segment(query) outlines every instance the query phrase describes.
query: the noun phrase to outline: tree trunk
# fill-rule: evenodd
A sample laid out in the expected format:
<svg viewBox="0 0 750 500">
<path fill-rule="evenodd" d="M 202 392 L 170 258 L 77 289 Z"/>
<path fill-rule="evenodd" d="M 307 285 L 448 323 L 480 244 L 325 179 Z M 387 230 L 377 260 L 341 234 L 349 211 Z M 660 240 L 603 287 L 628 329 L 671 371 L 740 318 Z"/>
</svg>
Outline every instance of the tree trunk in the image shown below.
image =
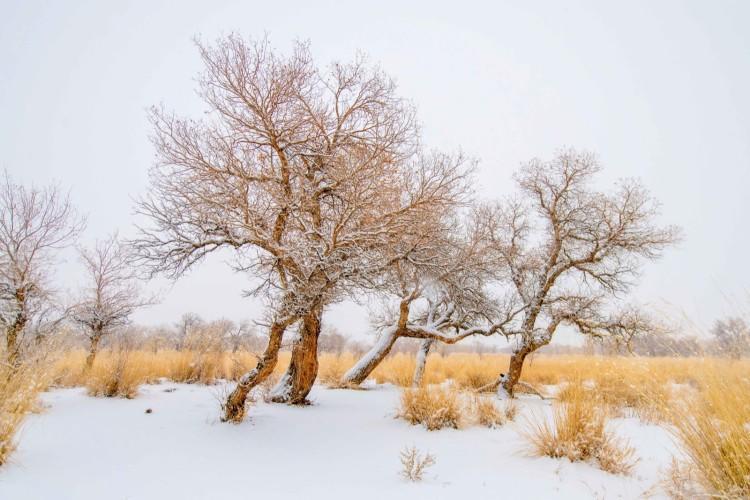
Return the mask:
<svg viewBox="0 0 750 500">
<path fill-rule="evenodd" d="M 25 325 L 25 320 L 21 319 L 17 319 L 6 331 L 6 355 L 8 364 L 12 367 L 18 367 L 20 363 L 20 353 L 19 336 Z"/>
<path fill-rule="evenodd" d="M 526 358 L 534 349 L 530 346 L 523 346 L 520 350 L 516 351 L 510 358 L 509 369 L 503 381 L 503 387 L 510 398 L 514 397 L 514 391 L 522 372 L 524 362 Z"/>
<path fill-rule="evenodd" d="M 242 377 L 235 388 L 227 398 L 224 404 L 224 415 L 222 420 L 237 423 L 243 420 L 245 413 L 245 405 L 248 393 L 253 388 L 265 380 L 273 371 L 277 363 L 283 335 L 287 327 L 292 321 L 287 322 L 276 322 L 271 325 L 268 342 L 266 348 L 262 357 L 253 369 Z"/>
<path fill-rule="evenodd" d="M 416 359 L 416 364 L 412 383 L 413 387 L 421 387 L 426 363 L 429 352 L 435 341 L 434 339 L 424 339 L 421 344 Z"/>
<path fill-rule="evenodd" d="M 317 377 L 318 367 L 317 344 L 321 326 L 321 317 L 322 309 L 315 308 L 303 316 L 303 322 L 299 334 L 299 339 L 294 343 L 289 367 L 286 372 L 272 392 L 271 400 L 278 403 L 299 404 L 306 404 L 308 395 Z"/>
<path fill-rule="evenodd" d="M 358 385 L 368 378 L 373 371 L 389 353 L 399 336 L 399 332 L 397 328 L 391 328 L 382 332 L 381 336 L 373 347 L 350 369 L 345 373 L 342 379 L 342 384 L 353 385 Z"/>
<path fill-rule="evenodd" d="M 86 368 L 91 369 L 93 365 L 96 356 L 98 352 L 99 344 L 101 339 L 102 333 L 101 331 L 93 331 L 90 340 L 90 347 L 89 352 L 86 359 Z"/>
</svg>

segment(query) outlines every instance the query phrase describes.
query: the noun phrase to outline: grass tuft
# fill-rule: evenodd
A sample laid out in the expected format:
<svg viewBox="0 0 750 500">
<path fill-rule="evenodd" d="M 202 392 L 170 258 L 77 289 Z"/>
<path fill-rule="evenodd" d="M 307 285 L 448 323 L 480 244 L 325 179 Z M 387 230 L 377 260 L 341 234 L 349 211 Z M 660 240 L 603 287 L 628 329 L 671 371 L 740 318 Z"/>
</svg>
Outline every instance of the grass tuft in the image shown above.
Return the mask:
<svg viewBox="0 0 750 500">
<path fill-rule="evenodd" d="M 445 428 L 451 428 L 458 429 L 463 421 L 463 405 L 458 393 L 455 389 L 432 386 L 425 386 L 418 388 L 404 390 L 401 395 L 400 406 L 397 416 L 414 425 L 422 425 L 429 430 L 437 430 Z"/>
<path fill-rule="evenodd" d="M 594 462 L 603 470 L 615 474 L 627 474 L 631 472 L 636 462 L 634 458 L 635 451 L 631 446 L 606 430 L 607 416 L 606 412 L 595 399 L 590 396 L 581 384 L 569 385 L 566 403 L 558 403 L 553 411 L 552 422 L 545 418 L 529 422 L 525 434 L 534 455 L 556 458 L 566 458 L 573 462 L 581 461 Z"/>
</svg>

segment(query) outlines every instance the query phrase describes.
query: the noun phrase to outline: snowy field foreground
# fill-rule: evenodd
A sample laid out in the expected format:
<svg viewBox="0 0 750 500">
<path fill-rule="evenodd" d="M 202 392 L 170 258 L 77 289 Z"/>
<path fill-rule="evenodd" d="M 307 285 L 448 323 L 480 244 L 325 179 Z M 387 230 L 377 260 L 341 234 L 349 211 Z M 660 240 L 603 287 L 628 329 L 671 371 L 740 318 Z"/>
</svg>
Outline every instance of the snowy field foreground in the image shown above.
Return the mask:
<svg viewBox="0 0 750 500">
<path fill-rule="evenodd" d="M 456 498 L 464 499 L 633 498 L 660 498 L 658 483 L 675 450 L 665 430 L 630 419 L 614 420 L 616 431 L 635 445 L 640 459 L 631 477 L 613 476 L 587 464 L 527 456 L 519 430 L 528 416 L 549 411 L 549 402 L 523 399 L 518 419 L 498 429 L 470 428 L 429 432 L 393 418 L 400 393 L 394 387 L 379 386 L 366 391 L 313 389 L 313 406 L 299 407 L 261 403 L 252 408 L 248 419 L 238 426 L 218 422 L 218 398 L 226 388 L 166 383 L 142 387 L 138 398 L 131 400 L 90 398 L 83 389 L 56 390 L 44 395 L 45 412 L 30 417 L 20 437 L 20 446 L 8 465 L 0 469 L 0 500 L 206 499 L 233 498 L 379 499 Z M 437 461 L 421 483 L 409 483 L 400 477 L 399 452 L 408 445 L 433 454 Z"/>
</svg>

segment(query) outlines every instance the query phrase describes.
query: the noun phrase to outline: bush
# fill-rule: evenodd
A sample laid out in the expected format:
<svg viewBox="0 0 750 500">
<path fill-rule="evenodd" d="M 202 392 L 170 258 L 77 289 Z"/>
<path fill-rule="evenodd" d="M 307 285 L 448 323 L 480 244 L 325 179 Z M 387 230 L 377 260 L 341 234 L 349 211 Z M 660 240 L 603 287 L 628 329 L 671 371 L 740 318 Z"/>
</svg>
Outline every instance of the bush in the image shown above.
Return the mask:
<svg viewBox="0 0 750 500">
<path fill-rule="evenodd" d="M 537 456 L 546 456 L 554 458 L 567 458 L 571 461 L 595 461 L 602 470 L 616 474 L 625 474 L 630 472 L 635 464 L 633 448 L 610 433 L 606 430 L 607 416 L 605 412 L 580 384 L 576 391 L 571 387 L 568 391 L 567 402 L 558 404 L 554 409 L 552 423 L 546 419 L 531 421 L 525 435 L 531 445 L 533 454 Z"/>
<path fill-rule="evenodd" d="M 477 422 L 480 425 L 485 427 L 494 428 L 501 426 L 506 422 L 506 417 L 504 413 L 500 411 L 492 399 L 490 398 L 480 396 L 476 396 L 474 399 L 472 408 Z"/>
<path fill-rule="evenodd" d="M 503 412 L 506 421 L 514 421 L 518 414 L 519 410 L 517 404 L 512 400 L 507 400 Z"/>
<path fill-rule="evenodd" d="M 414 447 L 406 447 L 400 454 L 400 459 L 402 466 L 401 474 L 404 479 L 414 482 L 421 481 L 427 468 L 435 464 L 436 460 L 431 454 L 427 453 L 423 455 Z"/>
<path fill-rule="evenodd" d="M 421 424 L 429 430 L 438 430 L 444 428 L 459 428 L 463 418 L 463 408 L 458 394 L 453 388 L 443 388 L 432 386 L 426 386 L 421 388 L 407 389 L 402 392 L 400 406 L 397 416 L 404 419 L 413 425 Z"/>
</svg>

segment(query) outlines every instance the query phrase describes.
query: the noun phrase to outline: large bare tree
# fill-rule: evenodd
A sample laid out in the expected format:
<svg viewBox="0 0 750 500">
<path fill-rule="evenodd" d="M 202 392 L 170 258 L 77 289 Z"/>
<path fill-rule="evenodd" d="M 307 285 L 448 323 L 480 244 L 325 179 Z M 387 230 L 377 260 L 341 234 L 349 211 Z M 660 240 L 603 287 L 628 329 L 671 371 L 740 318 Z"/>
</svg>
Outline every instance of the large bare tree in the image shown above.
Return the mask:
<svg viewBox="0 0 750 500">
<path fill-rule="evenodd" d="M 71 317 L 77 324 L 84 328 L 89 341 L 89 352 L 86 359 L 86 365 L 89 369 L 93 364 L 103 337 L 128 324 L 131 316 L 137 309 L 154 303 L 155 298 L 145 296 L 141 289 L 138 277 L 132 265 L 128 247 L 123 245 L 115 235 L 98 242 L 90 249 L 81 248 L 79 253 L 86 272 L 87 284 L 80 301 L 73 307 Z"/>
<path fill-rule="evenodd" d="M 26 334 L 34 322 L 41 324 L 50 322 L 49 313 L 55 309 L 50 306 L 53 299 L 49 281 L 60 249 L 72 244 L 84 226 L 84 220 L 78 216 L 67 194 L 62 193 L 58 187 L 52 186 L 44 188 L 28 187 L 15 183 L 6 172 L 0 181 L 0 327 L 5 338 L 5 349 L 7 361 L 14 366 L 18 361 Z"/>
<path fill-rule="evenodd" d="M 460 156 L 421 152 L 412 104 L 396 95 L 395 85 L 386 75 L 360 58 L 350 63 L 336 63 L 323 72 L 313 64 L 307 44 L 297 44 L 288 58 L 273 51 L 268 41 L 249 42 L 232 35 L 211 46 L 198 43 L 206 69 L 200 78 L 200 94 L 210 109 L 202 120 L 182 119 L 157 108 L 152 113 L 158 162 L 151 171 L 151 193 L 139 203 L 139 210 L 152 221 L 135 243 L 143 260 L 155 272 L 164 272 L 175 278 L 214 250 L 225 247 L 236 250 L 236 268 L 262 280 L 263 284 L 251 292 L 268 300 L 268 345 L 256 368 L 244 376 L 226 402 L 226 419 L 241 420 L 248 391 L 273 371 L 285 330 L 300 321 L 299 335 L 293 346 L 291 364 L 274 393 L 275 400 L 303 403 L 317 374 L 317 342 L 324 308 L 371 280 L 377 270 L 387 267 L 382 249 L 412 232 L 417 223 L 444 206 L 452 206 L 466 189 L 465 160 Z"/>
<path fill-rule="evenodd" d="M 550 161 L 532 160 L 523 166 L 515 177 L 522 195 L 483 209 L 486 231 L 492 241 L 491 246 L 501 273 L 496 277 L 514 293 L 523 310 L 516 323 L 505 331 L 515 344 L 508 371 L 502 378 L 503 388 L 512 396 L 527 356 L 550 342 L 560 327 L 566 325 L 585 335 L 626 340 L 636 334 L 648 332 L 651 324 L 641 312 L 631 307 L 618 307 L 618 302 L 633 284 L 642 261 L 658 258 L 665 248 L 676 242 L 680 233 L 676 227 L 657 225 L 659 205 L 636 180 L 620 181 L 611 192 L 598 192 L 590 183 L 601 167 L 593 154 L 564 149 Z"/>
</svg>

